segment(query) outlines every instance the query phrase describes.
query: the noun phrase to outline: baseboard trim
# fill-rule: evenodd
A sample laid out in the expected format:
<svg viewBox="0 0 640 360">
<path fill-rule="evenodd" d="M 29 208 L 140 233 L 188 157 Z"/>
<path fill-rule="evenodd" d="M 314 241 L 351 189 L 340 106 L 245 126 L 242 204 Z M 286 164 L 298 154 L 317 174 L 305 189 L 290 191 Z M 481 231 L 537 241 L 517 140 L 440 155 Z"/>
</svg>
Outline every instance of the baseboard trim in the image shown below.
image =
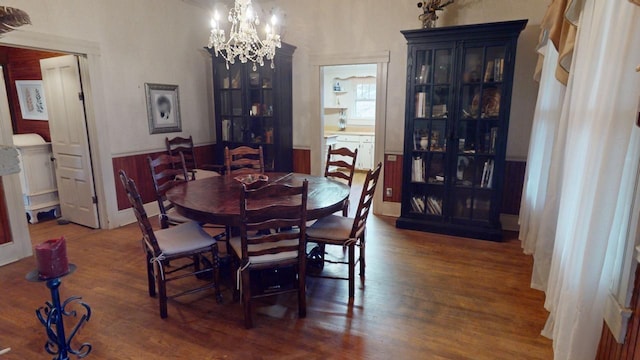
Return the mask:
<svg viewBox="0 0 640 360">
<path fill-rule="evenodd" d="M 401 203 L 395 202 L 387 202 L 383 201 L 381 206 L 380 209 L 380 213 L 376 213 L 376 215 L 388 216 L 395 217 L 399 217 L 401 213 Z"/>
<path fill-rule="evenodd" d="M 628 323 L 633 312 L 632 310 L 621 306 L 613 294 L 609 293 L 605 301 L 604 316 L 604 320 L 616 341 L 620 344 L 623 344 L 626 336 Z"/>
<path fill-rule="evenodd" d="M 114 219 L 115 227 L 119 227 L 127 225 L 133 223 L 137 221 L 132 209 L 128 208 L 126 209 L 118 211 Z M 159 208 L 157 202 L 150 202 L 152 203 L 143 204 L 148 217 L 155 216 L 159 214 Z"/>
<path fill-rule="evenodd" d="M 519 232 L 519 217 L 518 215 L 506 214 L 500 214 L 500 222 L 501 220 L 503 230 Z"/>
</svg>

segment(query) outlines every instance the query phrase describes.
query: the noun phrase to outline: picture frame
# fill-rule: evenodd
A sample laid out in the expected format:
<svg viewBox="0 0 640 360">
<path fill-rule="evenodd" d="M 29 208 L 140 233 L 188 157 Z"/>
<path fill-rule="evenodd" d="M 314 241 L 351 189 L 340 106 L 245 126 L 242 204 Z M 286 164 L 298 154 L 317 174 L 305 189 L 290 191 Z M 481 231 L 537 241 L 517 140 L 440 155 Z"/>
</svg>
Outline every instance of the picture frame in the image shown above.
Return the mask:
<svg viewBox="0 0 640 360">
<path fill-rule="evenodd" d="M 146 100 L 148 117 L 149 129 L 150 134 L 177 132 L 182 132 L 181 124 L 178 85 L 159 84 L 151 83 L 145 83 Z"/>
<path fill-rule="evenodd" d="M 42 80 L 16 80 L 15 82 L 22 118 L 26 120 L 32 120 L 49 121 L 48 112 L 46 104 L 46 100 Z"/>
</svg>

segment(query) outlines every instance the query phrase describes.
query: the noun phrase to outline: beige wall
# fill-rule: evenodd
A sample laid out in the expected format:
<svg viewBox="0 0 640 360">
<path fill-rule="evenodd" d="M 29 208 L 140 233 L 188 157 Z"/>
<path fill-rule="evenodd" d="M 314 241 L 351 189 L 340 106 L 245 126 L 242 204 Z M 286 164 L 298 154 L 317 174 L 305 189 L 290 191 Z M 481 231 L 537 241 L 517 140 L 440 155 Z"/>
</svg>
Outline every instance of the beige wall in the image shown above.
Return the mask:
<svg viewBox="0 0 640 360">
<path fill-rule="evenodd" d="M 36 36 L 42 34 L 63 39 L 57 44 L 64 44 L 66 39 L 84 41 L 97 48 L 97 56 L 93 55 L 92 80 L 95 88 L 96 128 L 98 132 L 101 168 L 96 173 L 106 179 L 102 187 L 109 218 L 116 214 L 114 185 L 110 157 L 163 149 L 164 134 L 149 135 L 144 90 L 144 82 L 179 84 L 183 135 L 193 134 L 196 144 L 211 143 L 214 138 L 210 95 L 211 81 L 209 57 L 201 48 L 207 43 L 210 13 L 200 5 L 208 0 L 60 0 L 52 1 L 30 0 L 6 0 L 2 5 L 17 7 L 30 14 L 33 24 L 16 30 Z M 311 84 L 320 74 L 310 73 L 312 59 L 339 54 L 351 57 L 389 51 L 385 152 L 402 152 L 405 93 L 406 43 L 400 30 L 419 28 L 418 9 L 415 1 L 370 0 L 366 1 L 325 0 L 321 1 L 280 0 L 254 0 L 265 10 L 273 8 L 285 14 L 283 40 L 299 47 L 294 56 L 294 147 L 312 148 L 313 141 L 309 124 L 320 119 L 319 109 L 312 109 Z M 529 25 L 519 46 L 514 105 L 508 149 L 508 157 L 523 158 L 526 154 L 537 85 L 530 80 L 536 55 L 534 51 L 538 25 L 546 8 L 547 0 L 459 0 L 442 15 L 441 24 L 456 24 L 529 18 Z M 11 33 L 3 39 L 10 43 Z"/>
<path fill-rule="evenodd" d="M 341 54 L 352 55 L 374 53 L 385 50 L 390 50 L 388 79 L 386 141 L 385 152 L 402 153 L 403 139 L 406 63 L 406 42 L 400 30 L 420 28 L 418 17 L 420 13 L 415 1 L 372 0 L 368 1 L 325 0 L 321 1 L 275 0 L 261 2 L 264 9 L 278 8 L 286 13 L 284 40 L 298 46 L 294 59 L 294 147 L 309 148 L 314 135 L 307 131 L 309 121 L 319 121 L 319 117 L 310 107 L 309 91 L 310 77 L 319 74 L 309 74 L 309 59 L 318 56 Z M 535 50 L 540 22 L 546 9 L 548 0 L 458 0 L 443 13 L 437 25 L 457 25 L 506 20 L 529 19 L 528 27 L 521 36 L 518 49 L 515 84 L 507 156 L 513 159 L 526 159 L 531 124 L 537 93 L 537 83 L 533 82 L 532 75 L 537 57 Z"/>
<path fill-rule="evenodd" d="M 145 82 L 179 85 L 180 104 L 183 134 L 193 134 L 196 143 L 209 143 L 213 141 L 213 136 L 207 91 L 210 81 L 207 72 L 209 68 L 209 57 L 202 49 L 208 38 L 208 15 L 201 10 L 180 1 L 136 0 L 110 0 L 106 1 L 62 0 L 50 1 L 30 0 L 4 1 L 2 5 L 18 7 L 30 15 L 33 25 L 21 27 L 25 31 L 93 42 L 99 46 L 102 74 L 101 85 L 104 95 L 104 118 L 108 119 L 108 134 L 101 134 L 101 140 L 108 139 L 108 147 L 113 155 L 118 155 L 160 149 L 164 148 L 164 134 L 149 135 L 144 86 Z"/>
<path fill-rule="evenodd" d="M 109 125 L 109 147 L 114 155 L 160 149 L 165 135 L 148 135 L 144 91 L 145 81 L 180 85 L 180 102 L 184 134 L 193 134 L 197 143 L 213 142 L 212 114 L 207 93 L 210 89 L 208 57 L 201 49 L 207 42 L 209 13 L 189 1 L 119 0 L 99 1 L 59 0 L 54 3 L 35 0 L 5 1 L 6 6 L 16 6 L 28 12 L 34 24 L 25 30 L 97 42 L 101 49 L 104 94 Z M 272 9 L 284 14 L 283 39 L 298 47 L 294 57 L 294 146 L 309 149 L 312 135 L 307 131 L 309 122 L 319 120 L 319 116 L 311 106 L 310 77 L 320 74 L 309 74 L 311 57 L 339 54 L 354 55 L 390 51 L 387 103 L 386 152 L 402 152 L 406 64 L 406 43 L 399 31 L 421 27 L 417 17 L 420 13 L 415 2 L 382 0 L 358 1 L 328 0 L 319 1 L 279 0 L 255 0 L 256 5 L 267 11 Z M 438 26 L 529 18 L 529 23 L 519 42 L 509 141 L 507 155 L 511 158 L 525 158 L 538 85 L 530 79 L 536 60 L 535 48 L 539 24 L 547 5 L 548 0 L 458 0 L 439 15 Z"/>
<path fill-rule="evenodd" d="M 85 77 L 91 78 L 91 88 L 85 100 L 93 111 L 88 112 L 88 129 L 92 140 L 91 145 L 101 226 L 109 228 L 121 225 L 124 219 L 118 211 L 115 198 L 116 184 L 113 174 L 112 157 L 160 150 L 164 149 L 164 134 L 149 135 L 144 88 L 144 82 L 175 84 L 179 86 L 183 135 L 193 134 L 196 144 L 213 143 L 212 111 L 209 90 L 211 86 L 210 58 L 202 49 L 207 40 L 209 27 L 209 13 L 181 1 L 129 0 L 59 0 L 55 1 L 15 0 L 2 2 L 6 6 L 18 7 L 30 15 L 33 25 L 25 26 L 4 36 L 0 43 L 36 48 L 75 52 L 88 55 Z M 125 216 L 128 223 L 133 216 Z"/>
</svg>

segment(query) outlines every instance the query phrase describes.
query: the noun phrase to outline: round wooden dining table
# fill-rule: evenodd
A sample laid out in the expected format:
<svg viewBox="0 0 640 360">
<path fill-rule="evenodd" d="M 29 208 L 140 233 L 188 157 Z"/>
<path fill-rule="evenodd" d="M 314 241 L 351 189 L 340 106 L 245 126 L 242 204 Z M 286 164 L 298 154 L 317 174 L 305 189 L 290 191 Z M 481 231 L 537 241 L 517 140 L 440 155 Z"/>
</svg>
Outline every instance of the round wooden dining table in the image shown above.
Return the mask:
<svg viewBox="0 0 640 360">
<path fill-rule="evenodd" d="M 175 186 L 166 193 L 167 199 L 174 204 L 180 214 L 193 220 L 204 223 L 233 226 L 240 226 L 240 192 L 242 188 L 241 184 L 231 176 L 224 175 L 220 176 L 194 180 Z M 312 220 L 322 218 L 342 209 L 345 201 L 348 199 L 350 190 L 348 185 L 322 177 L 296 173 L 265 173 L 268 177 L 268 183 L 276 183 L 300 186 L 306 178 L 308 182 L 307 219 Z"/>
</svg>

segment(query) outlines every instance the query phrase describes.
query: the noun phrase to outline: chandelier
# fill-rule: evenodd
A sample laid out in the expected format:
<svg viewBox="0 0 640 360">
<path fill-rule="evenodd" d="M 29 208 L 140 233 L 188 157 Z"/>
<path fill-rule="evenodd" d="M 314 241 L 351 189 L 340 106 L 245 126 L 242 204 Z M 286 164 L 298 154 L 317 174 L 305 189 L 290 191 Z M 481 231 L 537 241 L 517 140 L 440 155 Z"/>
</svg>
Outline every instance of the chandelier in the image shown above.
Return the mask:
<svg viewBox="0 0 640 360">
<path fill-rule="evenodd" d="M 271 24 L 265 25 L 265 31 L 266 35 L 264 39 L 260 39 L 256 28 L 260 23 L 258 16 L 254 12 L 250 0 L 235 0 L 234 7 L 229 11 L 228 20 L 231 24 L 228 40 L 226 37 L 224 29 L 220 28 L 219 15 L 216 11 L 211 22 L 211 31 L 208 46 L 211 50 L 213 48 L 216 56 L 221 55 L 226 61 L 227 70 L 230 64 L 234 64 L 237 57 L 241 63 L 245 63 L 249 61 L 253 63 L 253 71 L 257 70 L 257 64 L 264 66 L 264 57 L 271 62 L 271 68 L 274 68 L 273 60 L 275 55 L 275 49 L 281 47 L 281 42 L 280 37 L 276 32 L 276 26 L 277 20 L 274 14 L 271 18 Z"/>
</svg>

